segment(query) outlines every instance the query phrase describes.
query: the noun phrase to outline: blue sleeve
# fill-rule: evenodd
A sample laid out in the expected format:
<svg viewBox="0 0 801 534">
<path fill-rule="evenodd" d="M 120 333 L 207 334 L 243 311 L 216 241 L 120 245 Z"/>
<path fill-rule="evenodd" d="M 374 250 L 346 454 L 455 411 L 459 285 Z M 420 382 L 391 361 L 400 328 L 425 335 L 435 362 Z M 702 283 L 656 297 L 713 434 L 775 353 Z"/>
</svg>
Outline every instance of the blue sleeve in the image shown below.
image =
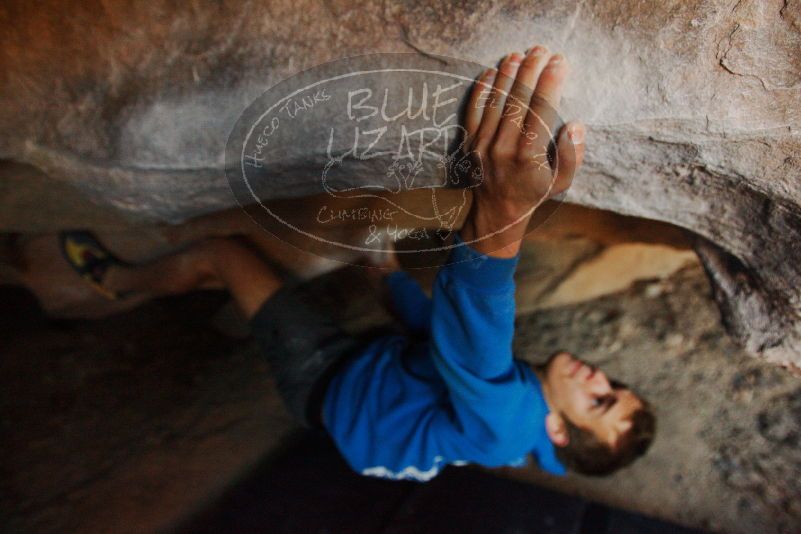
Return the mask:
<svg viewBox="0 0 801 534">
<path fill-rule="evenodd" d="M 430 327 L 432 303 L 430 298 L 425 294 L 417 281 L 404 271 L 396 271 L 389 274 L 385 279 L 391 295 L 393 311 L 397 314 L 399 318 L 410 330 L 421 333 L 428 332 Z"/>
<path fill-rule="evenodd" d="M 443 450 L 450 457 L 492 465 L 495 458 L 502 461 L 510 437 L 525 430 L 516 426 L 530 390 L 513 359 L 512 349 L 515 311 L 515 285 L 513 276 L 520 256 L 506 259 L 487 256 L 464 244 L 456 233 L 456 245 L 448 264 L 439 270 L 432 293 L 431 357 L 448 390 L 450 403 L 447 409 L 439 411 L 436 416 L 437 435 Z"/>
</svg>

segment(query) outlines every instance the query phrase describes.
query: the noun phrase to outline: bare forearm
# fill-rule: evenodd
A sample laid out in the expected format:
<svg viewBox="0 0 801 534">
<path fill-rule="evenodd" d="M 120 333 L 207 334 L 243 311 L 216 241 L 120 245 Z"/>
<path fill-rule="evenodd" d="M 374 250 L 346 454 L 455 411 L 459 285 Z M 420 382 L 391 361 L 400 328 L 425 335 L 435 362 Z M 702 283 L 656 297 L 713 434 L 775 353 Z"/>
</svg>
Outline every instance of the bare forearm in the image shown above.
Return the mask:
<svg viewBox="0 0 801 534">
<path fill-rule="evenodd" d="M 460 232 L 463 241 L 478 251 L 489 256 L 500 258 L 511 258 L 517 255 L 530 218 L 530 214 L 522 215 L 498 207 L 483 205 L 479 201 L 472 206 L 471 211 Z"/>
</svg>

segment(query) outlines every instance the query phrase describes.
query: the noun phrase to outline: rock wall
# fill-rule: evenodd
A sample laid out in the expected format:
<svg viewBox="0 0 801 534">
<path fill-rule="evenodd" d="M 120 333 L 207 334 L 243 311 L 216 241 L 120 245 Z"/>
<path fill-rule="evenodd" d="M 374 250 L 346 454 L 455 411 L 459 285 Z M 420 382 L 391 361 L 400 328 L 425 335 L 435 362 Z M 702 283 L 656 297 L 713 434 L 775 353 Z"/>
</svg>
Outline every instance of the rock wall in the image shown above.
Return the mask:
<svg viewBox="0 0 801 534">
<path fill-rule="evenodd" d="M 751 353 L 798 371 L 801 367 L 801 149 L 801 0 L 669 0 L 652 4 L 631 0 L 547 0 L 535 3 L 497 0 L 453 4 L 446 2 L 368 3 L 287 1 L 213 4 L 90 2 L 26 2 L 11 0 L 0 5 L 0 159 L 8 160 L 0 169 L 7 189 L 24 191 L 0 198 L 0 213 L 18 229 L 44 217 L 20 201 L 50 186 L 74 190 L 97 205 L 135 223 L 174 222 L 236 204 L 223 173 L 226 139 L 242 110 L 265 89 L 299 71 L 334 59 L 377 51 L 444 55 L 490 65 L 507 52 L 542 43 L 569 56 L 574 72 L 565 98 L 564 115 L 583 118 L 590 126 L 587 161 L 568 198 L 571 202 L 676 224 L 697 235 L 697 250 L 711 279 L 728 331 Z M 38 210 L 69 211 L 56 195 Z M 302 173 L 304 164 L 293 159 L 291 171 Z M 309 154 L 309 166 L 322 154 Z M 32 173 L 47 180 L 27 180 Z M 47 222 L 57 229 L 58 218 Z"/>
</svg>

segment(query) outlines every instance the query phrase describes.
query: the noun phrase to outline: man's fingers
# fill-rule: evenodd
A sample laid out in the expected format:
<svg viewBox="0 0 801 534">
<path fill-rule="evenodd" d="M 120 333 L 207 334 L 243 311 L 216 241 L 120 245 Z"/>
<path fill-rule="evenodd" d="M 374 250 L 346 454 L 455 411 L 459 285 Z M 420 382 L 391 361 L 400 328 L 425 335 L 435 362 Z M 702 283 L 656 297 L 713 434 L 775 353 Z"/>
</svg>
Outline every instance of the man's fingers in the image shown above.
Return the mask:
<svg viewBox="0 0 801 534">
<path fill-rule="evenodd" d="M 557 172 L 554 184 L 551 191 L 551 196 L 559 194 L 563 192 L 569 188 L 576 173 L 583 161 L 585 146 L 585 141 L 586 128 L 582 123 L 571 121 L 564 125 L 559 134 L 557 144 L 557 151 L 556 168 Z"/>
<path fill-rule="evenodd" d="M 536 87 L 534 91 L 535 96 L 546 101 L 554 108 L 558 108 L 561 100 L 563 83 L 566 78 L 569 71 L 568 65 L 566 59 L 560 54 L 553 54 L 538 79 Z"/>
<path fill-rule="evenodd" d="M 513 151 L 517 146 L 518 140 L 523 132 L 530 102 L 539 78 L 550 57 L 548 50 L 542 46 L 534 46 L 529 51 L 519 67 L 514 84 L 507 99 L 495 142 L 508 147 Z"/>
<path fill-rule="evenodd" d="M 529 111 L 526 117 L 524 135 L 520 141 L 520 150 L 534 158 L 541 157 L 546 151 L 552 135 L 556 137 L 557 133 L 553 130 L 557 127 L 559 121 L 557 110 L 561 99 L 562 87 L 568 73 L 568 67 L 565 59 L 560 53 L 550 56 L 539 77 L 529 104 Z"/>
<path fill-rule="evenodd" d="M 494 85 L 485 104 L 480 124 L 474 140 L 473 149 L 483 150 L 487 148 L 495 136 L 507 96 L 512 88 L 521 59 L 521 54 L 513 53 L 506 57 L 502 62 L 495 78 Z"/>
<path fill-rule="evenodd" d="M 464 145 L 465 152 L 477 151 L 507 162 L 514 158 L 519 162 L 530 160 L 543 168 L 550 162 L 556 169 L 547 195 L 552 196 L 567 190 L 583 160 L 585 128 L 580 122 L 570 122 L 557 131 L 559 120 L 557 110 L 562 94 L 562 87 L 568 72 L 567 62 L 561 54 L 550 55 L 545 47 L 535 46 L 523 57 L 519 54 L 511 54 L 502 61 L 498 71 L 490 68 L 480 76 L 472 90 L 465 119 L 467 141 Z M 552 135 L 556 144 L 556 161 L 551 161 L 550 150 Z"/>
<path fill-rule="evenodd" d="M 490 95 L 497 72 L 493 67 L 484 71 L 479 77 L 473 87 L 470 97 L 465 115 L 465 119 L 464 123 L 467 134 L 467 138 L 465 141 L 465 152 L 468 153 L 467 146 L 475 136 L 478 130 L 483 114 L 483 110 Z"/>
</svg>

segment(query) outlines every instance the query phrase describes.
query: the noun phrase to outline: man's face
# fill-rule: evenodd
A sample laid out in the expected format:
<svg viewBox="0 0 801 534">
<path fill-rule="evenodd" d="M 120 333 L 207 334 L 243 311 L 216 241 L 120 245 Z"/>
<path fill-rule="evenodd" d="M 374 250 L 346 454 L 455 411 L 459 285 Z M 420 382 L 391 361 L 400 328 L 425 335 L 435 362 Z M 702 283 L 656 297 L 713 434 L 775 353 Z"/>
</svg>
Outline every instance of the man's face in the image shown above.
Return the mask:
<svg viewBox="0 0 801 534">
<path fill-rule="evenodd" d="M 601 440 L 615 448 L 619 436 L 627 432 L 631 426 L 631 413 L 644 406 L 642 400 L 629 390 L 612 384 L 603 372 L 585 363 L 565 351 L 554 356 L 549 362 L 544 372 L 543 383 L 551 410 L 568 418 L 574 425 L 591 431 Z"/>
</svg>

